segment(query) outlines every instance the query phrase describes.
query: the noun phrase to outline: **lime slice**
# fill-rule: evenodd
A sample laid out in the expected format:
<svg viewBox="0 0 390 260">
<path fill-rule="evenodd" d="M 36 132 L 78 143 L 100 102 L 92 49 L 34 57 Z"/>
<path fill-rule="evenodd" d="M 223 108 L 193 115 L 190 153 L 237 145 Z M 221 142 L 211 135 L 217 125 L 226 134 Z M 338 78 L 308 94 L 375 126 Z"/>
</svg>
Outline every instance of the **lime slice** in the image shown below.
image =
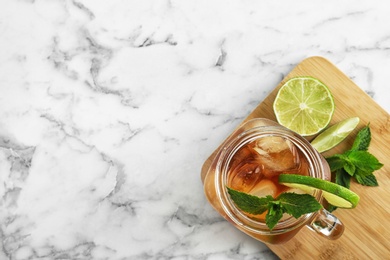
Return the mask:
<svg viewBox="0 0 390 260">
<path fill-rule="evenodd" d="M 323 196 L 329 203 L 337 207 L 344 208 L 353 208 L 357 206 L 359 199 L 358 195 L 352 191 L 340 185 L 324 180 L 307 176 L 298 175 L 292 174 L 280 174 L 279 177 L 279 183 L 289 187 L 298 188 L 310 194 L 316 190 L 322 190 Z"/>
<path fill-rule="evenodd" d="M 330 127 L 316 137 L 311 143 L 316 150 L 321 153 L 331 149 L 337 145 L 347 137 L 356 127 L 359 123 L 360 119 L 357 117 L 352 117 L 354 118 L 349 118 L 342 121 Z"/>
<path fill-rule="evenodd" d="M 308 136 L 316 134 L 325 128 L 329 123 L 332 117 L 335 107 L 333 98 L 328 88 L 321 82 L 317 79 L 305 76 L 303 77 L 296 77 L 289 80 L 282 86 L 278 92 L 273 105 L 273 109 L 277 120 L 280 124 L 290 129 L 303 136 Z"/>
</svg>

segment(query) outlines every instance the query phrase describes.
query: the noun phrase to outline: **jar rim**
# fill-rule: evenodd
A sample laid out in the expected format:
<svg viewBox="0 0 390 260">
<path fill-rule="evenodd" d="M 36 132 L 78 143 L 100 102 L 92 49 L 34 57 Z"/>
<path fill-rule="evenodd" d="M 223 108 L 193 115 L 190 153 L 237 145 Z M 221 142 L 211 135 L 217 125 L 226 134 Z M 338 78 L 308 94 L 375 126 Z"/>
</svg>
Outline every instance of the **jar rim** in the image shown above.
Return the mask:
<svg viewBox="0 0 390 260">
<path fill-rule="evenodd" d="M 254 220 L 248 217 L 237 208 L 230 198 L 228 194 L 226 186 L 227 182 L 227 171 L 230 161 L 236 152 L 242 147 L 252 141 L 267 136 L 278 136 L 289 140 L 299 149 L 306 158 L 309 164 L 311 176 L 324 179 L 325 175 L 320 155 L 305 138 L 290 130 L 280 125 L 272 125 L 270 126 L 256 126 L 241 133 L 236 137 L 231 140 L 221 149 L 221 153 L 217 162 L 216 171 L 215 186 L 218 198 L 221 204 L 223 209 L 230 219 L 237 225 L 244 229 L 254 233 L 264 234 L 268 235 L 273 234 L 281 234 L 300 227 L 305 224 L 317 214 L 316 212 L 305 214 L 297 219 L 290 217 L 285 220 L 278 222 L 271 232 L 265 223 Z M 322 199 L 322 191 L 316 190 L 313 195 L 320 203 Z"/>
</svg>

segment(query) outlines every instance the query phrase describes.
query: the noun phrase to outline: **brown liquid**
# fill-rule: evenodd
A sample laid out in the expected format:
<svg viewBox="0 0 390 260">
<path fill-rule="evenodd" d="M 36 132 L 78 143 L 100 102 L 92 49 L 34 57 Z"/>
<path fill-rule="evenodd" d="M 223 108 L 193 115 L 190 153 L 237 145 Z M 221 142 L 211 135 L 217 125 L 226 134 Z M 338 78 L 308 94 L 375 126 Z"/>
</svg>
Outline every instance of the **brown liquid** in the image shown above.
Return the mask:
<svg viewBox="0 0 390 260">
<path fill-rule="evenodd" d="M 265 243 L 276 244 L 284 243 L 293 237 L 301 228 L 315 219 L 318 214 L 312 214 L 297 222 L 285 220 L 286 225 L 276 227 L 273 231 L 269 231 L 264 223 L 264 215 L 249 216 L 255 223 L 248 221 L 231 208 L 232 204 L 226 190 L 226 186 L 239 190 L 262 196 L 270 194 L 275 197 L 283 191 L 298 192 L 278 183 L 278 176 L 282 173 L 293 173 L 321 178 L 330 180 L 330 171 L 324 158 L 319 156 L 320 162 L 312 155 L 317 153 L 309 144 L 305 144 L 302 138 L 284 128 L 272 121 L 265 119 L 251 119 L 228 137 L 224 146 L 220 148 L 206 170 L 202 172 L 201 178 L 204 183 L 204 189 L 207 199 L 217 212 L 241 231 Z M 249 136 L 257 136 L 259 138 L 237 149 L 237 145 L 244 144 Z M 268 138 L 266 134 L 271 134 L 275 133 L 274 137 Z M 297 146 L 286 139 L 297 141 Z M 263 135 L 251 135 L 256 132 Z M 316 195 L 318 200 L 322 199 Z"/>
<path fill-rule="evenodd" d="M 240 148 L 233 156 L 228 166 L 228 186 L 233 189 L 251 194 L 256 196 L 263 197 L 269 195 L 276 197 L 282 193 L 287 191 L 301 193 L 301 191 L 293 189 L 278 183 L 278 176 L 283 173 L 288 174 L 310 175 L 308 161 L 302 153 L 292 142 L 281 137 L 276 137 L 270 136 L 258 139 L 251 142 Z M 264 214 L 255 216 L 246 214 L 251 218 L 264 219 Z"/>
</svg>

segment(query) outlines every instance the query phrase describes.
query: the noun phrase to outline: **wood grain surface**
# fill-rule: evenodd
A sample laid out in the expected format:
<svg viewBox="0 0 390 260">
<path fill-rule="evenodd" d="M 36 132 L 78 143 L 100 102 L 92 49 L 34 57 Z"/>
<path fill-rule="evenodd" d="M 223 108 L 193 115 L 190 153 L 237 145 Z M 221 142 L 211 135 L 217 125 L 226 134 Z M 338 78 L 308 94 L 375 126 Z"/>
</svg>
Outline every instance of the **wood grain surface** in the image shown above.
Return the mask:
<svg viewBox="0 0 390 260">
<path fill-rule="evenodd" d="M 343 235 L 340 239 L 333 241 L 322 238 L 308 228 L 303 228 L 293 239 L 282 245 L 267 245 L 270 249 L 282 259 L 390 259 L 390 158 L 390 134 L 389 130 L 390 124 L 389 114 L 385 111 L 369 96 L 356 85 L 343 73 L 325 58 L 319 57 L 311 57 L 304 60 L 294 68 L 272 92 L 251 113 L 243 122 L 253 118 L 261 117 L 275 120 L 272 105 L 278 90 L 288 79 L 298 76 L 311 76 L 317 78 L 329 87 L 334 97 L 336 108 L 331 125 L 347 118 L 356 116 L 360 117 L 360 124 L 348 138 L 335 148 L 323 154 L 325 157 L 331 154 L 345 151 L 350 148 L 358 130 L 370 123 L 372 139 L 369 151 L 377 157 L 385 166 L 375 172 L 380 187 L 368 187 L 362 186 L 352 181 L 351 189 L 361 196 L 359 204 L 355 209 L 338 209 L 333 213 L 345 224 L 345 230 Z M 205 162 L 202 168 L 201 176 L 202 180 L 215 155 L 215 151 Z"/>
</svg>

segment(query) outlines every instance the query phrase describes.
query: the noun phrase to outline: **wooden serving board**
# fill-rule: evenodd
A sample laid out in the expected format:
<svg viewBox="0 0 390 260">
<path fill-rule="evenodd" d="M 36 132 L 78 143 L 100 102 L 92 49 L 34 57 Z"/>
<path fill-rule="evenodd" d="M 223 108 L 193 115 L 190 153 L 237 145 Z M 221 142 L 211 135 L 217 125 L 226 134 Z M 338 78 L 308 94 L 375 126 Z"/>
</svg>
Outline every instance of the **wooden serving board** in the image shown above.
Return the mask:
<svg viewBox="0 0 390 260">
<path fill-rule="evenodd" d="M 360 201 L 356 209 L 338 209 L 333 213 L 345 224 L 345 231 L 341 238 L 334 241 L 328 240 L 319 236 L 308 228 L 304 228 L 291 240 L 284 244 L 267 246 L 282 259 L 390 259 L 390 142 L 390 115 L 385 111 L 369 96 L 356 85 L 344 74 L 329 61 L 321 57 L 311 57 L 304 60 L 294 68 L 272 92 L 254 110 L 243 122 L 253 118 L 261 117 L 276 120 L 273 112 L 272 105 L 278 90 L 288 79 L 298 76 L 311 76 L 317 78 L 327 85 L 333 94 L 336 108 L 331 125 L 347 118 L 356 116 L 360 117 L 360 123 L 353 133 L 338 146 L 323 154 L 325 157 L 335 153 L 340 153 L 350 148 L 358 130 L 370 123 L 372 135 L 372 140 L 368 151 L 375 155 L 384 166 L 374 173 L 379 183 L 379 187 L 370 187 L 362 186 L 352 181 L 350 188 L 360 196 Z M 215 155 L 215 151 L 204 163 L 201 174 L 202 180 Z"/>
</svg>

